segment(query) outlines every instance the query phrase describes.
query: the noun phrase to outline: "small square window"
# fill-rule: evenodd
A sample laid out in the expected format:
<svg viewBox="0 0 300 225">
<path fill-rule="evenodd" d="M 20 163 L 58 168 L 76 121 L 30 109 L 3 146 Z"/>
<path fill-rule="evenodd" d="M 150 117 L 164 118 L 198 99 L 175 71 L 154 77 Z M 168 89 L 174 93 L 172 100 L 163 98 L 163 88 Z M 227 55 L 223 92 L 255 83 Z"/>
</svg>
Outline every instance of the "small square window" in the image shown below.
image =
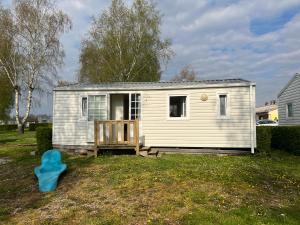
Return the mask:
<svg viewBox="0 0 300 225">
<path fill-rule="evenodd" d="M 82 116 L 85 117 L 87 116 L 87 97 L 83 97 L 82 100 L 81 104 L 82 110 L 81 108 L 82 112 Z"/>
<path fill-rule="evenodd" d="M 227 109 L 227 95 L 219 95 L 220 111 L 219 110 L 220 116 L 227 116 L 227 111 L 226 113 Z"/>
<path fill-rule="evenodd" d="M 292 103 L 288 103 L 287 106 L 287 117 L 293 117 L 293 104 Z"/>
<path fill-rule="evenodd" d="M 186 117 L 186 96 L 170 96 L 169 103 L 169 116 L 173 118 L 174 117 Z"/>
</svg>

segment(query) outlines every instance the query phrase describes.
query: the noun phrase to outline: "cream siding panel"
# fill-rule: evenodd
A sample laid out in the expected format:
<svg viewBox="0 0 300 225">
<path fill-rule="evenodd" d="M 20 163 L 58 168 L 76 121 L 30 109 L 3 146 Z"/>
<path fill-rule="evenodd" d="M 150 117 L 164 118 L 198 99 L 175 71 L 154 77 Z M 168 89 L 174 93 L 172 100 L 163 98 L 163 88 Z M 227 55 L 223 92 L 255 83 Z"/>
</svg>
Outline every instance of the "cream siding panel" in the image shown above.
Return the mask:
<svg viewBox="0 0 300 225">
<path fill-rule="evenodd" d="M 96 91 L 76 91 L 55 91 L 53 105 L 54 108 L 53 113 L 53 144 L 62 145 L 91 145 L 87 141 L 88 123 L 86 118 L 81 117 L 81 99 L 83 96 L 94 95 L 106 95 L 106 92 Z"/>
<path fill-rule="evenodd" d="M 184 147 L 242 147 L 251 148 L 251 143 L 250 120 L 251 112 L 249 87 L 235 87 L 233 88 L 220 88 L 198 89 L 176 90 L 144 91 L 143 96 L 143 107 L 142 111 L 143 131 L 146 146 Z M 168 99 L 169 95 L 188 95 L 188 101 L 187 105 L 188 117 L 186 120 L 173 120 L 168 118 Z M 230 119 L 218 119 L 217 114 L 217 93 L 229 93 Z M 208 101 L 201 101 L 200 96 L 204 93 L 208 95 Z"/>
<path fill-rule="evenodd" d="M 278 102 L 279 124 L 280 125 L 300 125 L 300 75 L 297 75 L 294 80 L 280 96 L 279 95 Z M 294 116 L 291 118 L 287 118 L 286 111 L 286 104 L 288 104 L 289 103 L 293 103 L 294 111 Z"/>
<path fill-rule="evenodd" d="M 141 92 L 142 102 L 142 111 L 140 125 L 140 139 L 147 146 L 186 147 L 214 147 L 251 148 L 251 136 L 250 123 L 251 111 L 249 87 L 230 87 L 228 88 L 209 88 L 197 89 L 175 90 L 149 90 Z M 81 97 L 91 95 L 108 94 L 104 91 L 54 91 L 53 116 L 53 143 L 60 145 L 89 145 L 87 138 L 88 123 L 86 119 L 81 117 Z M 188 95 L 188 101 L 187 106 L 188 114 L 188 119 L 184 120 L 170 120 L 168 117 L 168 96 L 173 94 L 176 95 Z M 230 119 L 218 119 L 217 114 L 217 93 L 229 93 Z M 204 93 L 208 95 L 208 101 L 201 101 L 200 96 Z M 112 93 L 129 93 L 125 91 L 116 91 Z"/>
</svg>

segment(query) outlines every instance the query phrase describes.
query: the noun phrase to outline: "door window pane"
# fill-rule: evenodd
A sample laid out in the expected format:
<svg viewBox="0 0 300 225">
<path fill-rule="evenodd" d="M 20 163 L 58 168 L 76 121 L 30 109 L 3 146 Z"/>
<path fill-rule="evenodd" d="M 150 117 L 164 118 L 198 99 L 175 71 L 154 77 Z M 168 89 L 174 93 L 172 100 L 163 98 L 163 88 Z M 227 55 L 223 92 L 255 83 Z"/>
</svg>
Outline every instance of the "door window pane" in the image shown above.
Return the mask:
<svg viewBox="0 0 300 225">
<path fill-rule="evenodd" d="M 130 118 L 131 120 L 140 119 L 141 105 L 141 98 L 140 94 L 131 94 L 131 107 Z"/>
</svg>

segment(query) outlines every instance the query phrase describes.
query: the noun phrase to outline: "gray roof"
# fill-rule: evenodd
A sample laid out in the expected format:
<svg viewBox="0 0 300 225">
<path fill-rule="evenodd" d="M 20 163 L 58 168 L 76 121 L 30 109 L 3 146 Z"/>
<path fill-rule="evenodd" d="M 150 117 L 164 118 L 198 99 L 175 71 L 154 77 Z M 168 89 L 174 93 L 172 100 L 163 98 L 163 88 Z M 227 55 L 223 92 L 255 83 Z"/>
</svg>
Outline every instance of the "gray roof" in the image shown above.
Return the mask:
<svg viewBox="0 0 300 225">
<path fill-rule="evenodd" d="M 172 89 L 192 89 L 196 88 L 215 87 L 243 86 L 249 86 L 250 84 L 255 85 L 255 83 L 242 79 L 222 79 L 218 80 L 209 80 L 187 81 L 171 81 L 149 82 L 107 82 L 96 84 L 90 84 L 84 83 L 72 84 L 64 86 L 61 86 L 54 88 L 54 91 L 75 90 L 139 90 Z"/>
<path fill-rule="evenodd" d="M 278 106 L 276 105 L 266 105 L 268 106 L 264 106 L 258 107 L 256 109 L 256 113 L 265 113 L 278 109 Z"/>
</svg>

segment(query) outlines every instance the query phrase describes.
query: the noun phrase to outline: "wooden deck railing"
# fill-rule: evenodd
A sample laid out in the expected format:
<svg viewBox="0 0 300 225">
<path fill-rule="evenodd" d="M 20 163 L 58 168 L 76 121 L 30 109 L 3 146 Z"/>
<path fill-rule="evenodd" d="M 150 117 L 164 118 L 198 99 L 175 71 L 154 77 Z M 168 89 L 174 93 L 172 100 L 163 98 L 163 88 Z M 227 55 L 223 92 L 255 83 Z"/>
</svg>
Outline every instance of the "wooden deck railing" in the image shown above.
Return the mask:
<svg viewBox="0 0 300 225">
<path fill-rule="evenodd" d="M 95 143 L 96 147 L 107 146 L 117 147 L 118 146 L 131 146 L 135 147 L 136 151 L 138 151 L 139 143 L 139 120 L 95 120 L 94 132 L 95 138 Z"/>
</svg>

